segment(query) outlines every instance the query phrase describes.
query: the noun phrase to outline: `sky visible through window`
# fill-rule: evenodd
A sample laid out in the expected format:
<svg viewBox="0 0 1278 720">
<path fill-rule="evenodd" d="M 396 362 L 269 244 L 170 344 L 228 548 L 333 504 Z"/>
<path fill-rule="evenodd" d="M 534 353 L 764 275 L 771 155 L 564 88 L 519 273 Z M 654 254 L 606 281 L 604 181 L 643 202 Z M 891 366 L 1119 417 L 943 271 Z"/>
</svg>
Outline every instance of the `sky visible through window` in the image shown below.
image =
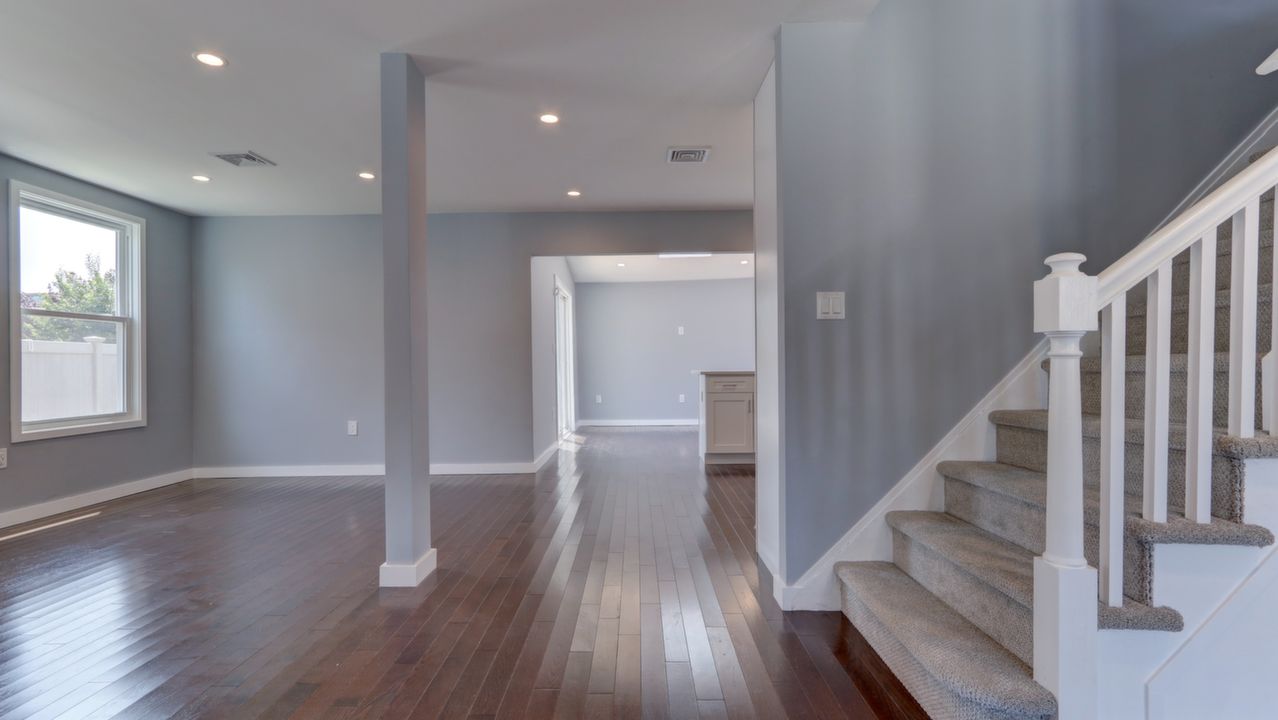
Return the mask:
<svg viewBox="0 0 1278 720">
<path fill-rule="evenodd" d="M 115 275 L 117 262 L 116 234 L 113 230 L 47 213 L 23 206 L 20 210 L 21 242 L 20 288 L 22 293 L 46 293 L 54 282 L 57 271 L 63 269 L 83 277 L 89 274 L 88 259 L 95 256 L 100 260 L 100 273 Z"/>
</svg>

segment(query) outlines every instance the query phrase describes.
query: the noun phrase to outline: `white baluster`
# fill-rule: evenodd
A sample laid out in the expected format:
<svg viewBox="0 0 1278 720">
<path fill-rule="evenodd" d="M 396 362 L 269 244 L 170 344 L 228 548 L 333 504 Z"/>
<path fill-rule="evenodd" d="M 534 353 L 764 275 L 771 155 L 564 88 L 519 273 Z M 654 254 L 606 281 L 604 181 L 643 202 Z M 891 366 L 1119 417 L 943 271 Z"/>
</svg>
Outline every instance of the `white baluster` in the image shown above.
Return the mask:
<svg viewBox="0 0 1278 720">
<path fill-rule="evenodd" d="M 1274 341 L 1278 324 L 1278 302 L 1274 302 L 1271 296 L 1270 348 L 1263 361 L 1262 365 L 1264 389 L 1262 405 L 1263 415 L 1263 427 L 1272 435 L 1278 435 L 1278 352 L 1278 345 Z M 1272 261 L 1268 279 L 1271 283 L 1271 295 L 1273 286 L 1278 286 L 1278 252 L 1271 251 Z M 1273 227 L 1278 229 L 1278 197 L 1273 204 Z M 1274 188 L 1275 194 L 1278 195 L 1278 188 Z"/>
<path fill-rule="evenodd" d="M 1143 518 L 1155 522 L 1166 522 L 1167 506 L 1167 476 L 1169 419 L 1171 304 L 1172 260 L 1167 260 L 1147 280 L 1147 313 L 1145 375 L 1145 405 Z"/>
<path fill-rule="evenodd" d="M 1228 431 L 1230 435 L 1245 438 L 1253 437 L 1255 429 L 1255 393 L 1258 241 L 1259 231 L 1259 196 L 1249 201 L 1244 209 L 1232 217 L 1232 266 L 1230 320 L 1230 357 Z"/>
<path fill-rule="evenodd" d="M 1214 342 L 1215 310 L 1216 230 L 1212 229 L 1190 248 L 1190 276 L 1189 295 L 1185 491 L 1186 517 L 1193 522 L 1206 523 L 1211 522 L 1211 489 L 1213 426 L 1213 404 L 1215 373 Z"/>
<path fill-rule="evenodd" d="M 1097 715 L 1097 572 L 1086 563 L 1083 541 L 1084 523 L 1080 365 L 1082 335 L 1098 328 L 1097 281 L 1078 270 L 1085 257 L 1075 253 L 1053 255 L 1046 260 L 1053 272 L 1034 284 L 1034 329 L 1048 336 L 1050 361 L 1047 472 L 1047 519 L 1045 553 L 1034 560 L 1034 614 L 1033 663 L 1035 679 L 1057 697 L 1059 720 L 1090 720 Z"/>
<path fill-rule="evenodd" d="M 1101 601 L 1112 607 L 1120 607 L 1123 603 L 1123 577 L 1125 502 L 1125 404 L 1126 382 L 1125 360 L 1126 352 L 1126 294 L 1121 294 L 1101 312 L 1102 341 L 1101 356 L 1102 389 L 1101 398 L 1100 479 L 1099 584 Z"/>
</svg>

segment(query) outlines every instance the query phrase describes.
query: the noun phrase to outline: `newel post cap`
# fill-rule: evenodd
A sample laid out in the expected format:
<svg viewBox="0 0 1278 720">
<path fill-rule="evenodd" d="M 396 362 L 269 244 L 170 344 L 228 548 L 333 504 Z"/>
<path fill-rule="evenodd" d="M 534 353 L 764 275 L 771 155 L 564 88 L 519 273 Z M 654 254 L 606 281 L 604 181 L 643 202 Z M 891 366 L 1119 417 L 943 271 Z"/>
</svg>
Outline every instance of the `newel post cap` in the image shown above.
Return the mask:
<svg viewBox="0 0 1278 720">
<path fill-rule="evenodd" d="M 1081 333 L 1098 330 L 1098 314 L 1097 301 L 1098 279 L 1084 274 L 1079 268 L 1086 259 L 1084 255 L 1077 253 L 1060 253 L 1046 258 L 1045 263 L 1053 270 L 1050 274 L 1034 283 L 1034 331 L 1041 333 L 1072 332 Z"/>
</svg>

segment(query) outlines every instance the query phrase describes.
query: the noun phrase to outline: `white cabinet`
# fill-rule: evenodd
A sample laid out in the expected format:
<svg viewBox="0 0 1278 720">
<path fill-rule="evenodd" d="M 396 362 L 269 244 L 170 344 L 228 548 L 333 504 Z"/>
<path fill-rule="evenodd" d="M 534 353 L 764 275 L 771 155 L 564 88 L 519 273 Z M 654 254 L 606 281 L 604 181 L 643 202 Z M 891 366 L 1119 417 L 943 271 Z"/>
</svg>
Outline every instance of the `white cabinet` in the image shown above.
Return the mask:
<svg viewBox="0 0 1278 720">
<path fill-rule="evenodd" d="M 701 375 L 700 432 L 700 454 L 706 464 L 753 463 L 755 446 L 755 417 L 754 374 L 750 372 L 706 372 Z"/>
</svg>

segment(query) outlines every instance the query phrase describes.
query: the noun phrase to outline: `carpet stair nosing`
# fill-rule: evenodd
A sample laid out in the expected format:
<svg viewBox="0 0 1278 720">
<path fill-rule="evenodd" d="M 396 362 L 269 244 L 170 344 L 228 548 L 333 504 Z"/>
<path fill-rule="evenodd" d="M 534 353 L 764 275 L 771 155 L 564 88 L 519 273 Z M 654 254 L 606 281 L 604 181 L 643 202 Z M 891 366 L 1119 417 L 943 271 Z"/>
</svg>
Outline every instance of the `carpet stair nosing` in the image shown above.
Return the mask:
<svg viewBox="0 0 1278 720">
<path fill-rule="evenodd" d="M 943 558 L 956 567 L 1021 606 L 1027 614 L 1032 614 L 1033 600 L 1033 561 L 1035 553 L 1006 539 L 946 513 L 926 511 L 898 511 L 888 514 L 888 525 Z M 1112 608 L 1098 602 L 1098 628 L 1178 632 L 1183 629 L 1183 618 L 1178 611 L 1165 607 L 1153 607 L 1126 596 L 1122 607 Z"/>
<path fill-rule="evenodd" d="M 1238 460 L 1268 458 L 1278 458 L 1278 437 L 1259 432 L 1252 438 L 1242 438 L 1225 434 L 1217 427 L 1213 445 L 1213 455 Z M 1028 409 L 1024 410 L 996 410 L 989 414 L 990 421 L 997 426 L 1007 426 L 1047 433 L 1047 410 Z M 1125 442 L 1130 445 L 1143 445 L 1145 423 L 1143 419 L 1126 419 Z M 1169 422 L 1169 450 L 1185 450 L 1186 429 L 1184 423 Z M 1097 415 L 1083 414 L 1082 433 L 1084 438 L 1099 439 L 1101 432 L 1101 418 Z"/>
<path fill-rule="evenodd" d="M 1182 508 L 1168 507 L 1168 523 L 1156 523 L 1140 517 L 1143 507 L 1140 496 L 1125 494 L 1125 537 L 1147 544 L 1191 544 L 1266 547 L 1276 542 L 1273 533 L 1263 526 L 1235 522 L 1214 516 L 1210 524 L 1193 523 L 1184 516 Z M 936 468 L 943 477 L 955 480 L 1035 506 L 1046 512 L 1046 475 L 1041 472 L 996 462 L 978 461 L 942 461 Z M 1086 484 L 1084 498 L 1084 522 L 1090 528 L 1098 528 L 1100 520 L 1099 486 Z"/>
<path fill-rule="evenodd" d="M 844 611 L 860 630 L 867 619 L 861 613 L 862 608 L 874 622 L 880 624 L 927 675 L 960 702 L 972 707 L 965 717 L 1011 718 L 1053 718 L 1057 710 L 1054 696 L 1035 681 L 1028 666 L 895 565 L 887 562 L 845 562 L 836 564 L 835 573 L 841 582 Z M 919 688 L 921 680 L 895 666 L 892 653 L 876 644 L 875 648 L 928 712 L 936 712 L 927 691 Z M 866 635 L 874 646 L 875 631 Z"/>
</svg>

